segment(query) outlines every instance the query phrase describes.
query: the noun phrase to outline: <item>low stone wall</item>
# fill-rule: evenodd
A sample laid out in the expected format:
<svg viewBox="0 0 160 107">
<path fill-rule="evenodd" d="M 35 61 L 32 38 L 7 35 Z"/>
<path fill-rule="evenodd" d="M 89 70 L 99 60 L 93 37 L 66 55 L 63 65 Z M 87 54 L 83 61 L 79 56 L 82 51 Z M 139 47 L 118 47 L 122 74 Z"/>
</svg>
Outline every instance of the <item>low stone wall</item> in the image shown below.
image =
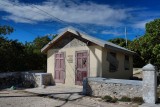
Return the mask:
<svg viewBox="0 0 160 107">
<path fill-rule="evenodd" d="M 99 78 L 95 78 L 89 77 L 91 78 L 86 78 L 84 83 L 84 85 L 86 85 L 84 89 L 82 90 L 87 94 L 93 96 L 102 97 L 106 95 L 108 95 L 114 97 L 121 98 L 123 96 L 127 96 L 131 98 L 136 97 L 142 97 L 142 81 L 130 80 L 114 79 Z"/>
<path fill-rule="evenodd" d="M 48 73 L 41 73 L 25 72 L 11 72 L 13 73 L 7 72 L 9 73 L 0 73 L 0 89 L 4 88 L 8 88 L 12 86 L 21 87 L 28 87 L 26 88 L 34 87 L 38 87 L 44 85 L 51 85 L 51 79 L 52 75 Z"/>
<path fill-rule="evenodd" d="M 17 72 L 13 72 L 11 73 L 0 73 L 0 89 L 4 88 L 8 88 L 12 86 L 18 86 L 22 83 L 21 78 L 21 74 Z"/>
</svg>

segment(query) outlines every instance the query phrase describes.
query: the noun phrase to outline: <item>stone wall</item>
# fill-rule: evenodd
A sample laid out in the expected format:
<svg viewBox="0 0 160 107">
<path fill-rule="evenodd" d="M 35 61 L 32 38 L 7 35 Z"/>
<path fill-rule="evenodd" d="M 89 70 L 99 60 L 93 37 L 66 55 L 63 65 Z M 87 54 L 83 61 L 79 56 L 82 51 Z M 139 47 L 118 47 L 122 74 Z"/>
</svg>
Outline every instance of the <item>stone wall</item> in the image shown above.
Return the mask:
<svg viewBox="0 0 160 107">
<path fill-rule="evenodd" d="M 93 78 L 91 77 L 84 80 L 85 82 L 84 87 L 86 87 L 83 91 L 87 92 L 85 93 L 92 96 L 94 96 L 101 97 L 107 95 L 114 97 L 121 98 L 123 96 L 127 96 L 131 98 L 136 97 L 142 97 L 142 81 L 129 80 L 115 79 L 98 78 Z"/>
<path fill-rule="evenodd" d="M 38 87 L 44 85 L 51 85 L 51 74 L 47 73 L 41 73 L 25 72 L 11 72 L 13 73 L 8 72 L 6 73 L 0 73 L 0 89 L 6 88 L 10 88 L 11 86 L 20 87 L 24 87 L 28 88 L 33 87 Z"/>
<path fill-rule="evenodd" d="M 22 81 L 21 80 L 21 74 L 16 72 L 11 72 L 13 73 L 0 73 L 0 89 L 12 87 L 10 86 L 17 86 L 21 85 Z"/>
<path fill-rule="evenodd" d="M 31 73 L 25 72 L 21 74 L 22 79 L 23 83 L 24 84 L 28 85 L 32 87 L 39 87 L 43 85 L 47 85 L 45 86 L 50 85 L 51 85 L 51 79 L 52 75 L 49 73 Z"/>
</svg>

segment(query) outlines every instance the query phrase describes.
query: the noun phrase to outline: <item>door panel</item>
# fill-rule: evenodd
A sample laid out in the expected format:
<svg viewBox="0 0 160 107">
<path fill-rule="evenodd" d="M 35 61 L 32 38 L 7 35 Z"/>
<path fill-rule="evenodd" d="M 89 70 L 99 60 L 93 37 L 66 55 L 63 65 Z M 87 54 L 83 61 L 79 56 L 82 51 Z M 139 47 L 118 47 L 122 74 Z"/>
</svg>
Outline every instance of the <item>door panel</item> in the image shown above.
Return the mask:
<svg viewBox="0 0 160 107">
<path fill-rule="evenodd" d="M 64 83 L 65 79 L 65 64 L 64 53 L 62 52 L 58 53 L 56 53 L 55 56 L 55 82 Z"/>
<path fill-rule="evenodd" d="M 88 52 L 86 51 L 78 51 L 80 52 L 76 52 L 76 85 L 82 85 L 83 84 L 83 80 L 86 76 L 87 78 L 88 70 Z"/>
</svg>

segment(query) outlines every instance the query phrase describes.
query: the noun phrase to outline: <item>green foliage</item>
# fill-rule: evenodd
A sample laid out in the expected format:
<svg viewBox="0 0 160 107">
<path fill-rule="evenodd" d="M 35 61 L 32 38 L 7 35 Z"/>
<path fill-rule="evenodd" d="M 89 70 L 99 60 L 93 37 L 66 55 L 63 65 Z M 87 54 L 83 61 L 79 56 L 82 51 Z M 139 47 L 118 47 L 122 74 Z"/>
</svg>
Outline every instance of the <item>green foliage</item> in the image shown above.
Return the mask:
<svg viewBox="0 0 160 107">
<path fill-rule="evenodd" d="M 49 37 L 47 36 L 39 37 L 38 35 L 38 37 L 34 39 L 33 44 L 34 49 L 34 53 L 41 53 L 41 50 L 40 52 L 41 48 L 42 48 L 50 41 L 51 41 Z"/>
<path fill-rule="evenodd" d="M 27 63 L 26 64 L 27 68 L 30 70 L 37 70 L 41 69 L 46 70 L 46 64 L 47 60 L 46 56 L 47 58 L 46 54 L 42 53 L 41 54 L 41 50 L 43 47 L 44 46 L 50 41 L 50 38 L 47 36 L 43 36 L 45 37 L 39 37 L 35 38 L 35 40 L 31 43 L 25 43 L 25 47 L 24 52 L 25 50 L 26 55 L 25 59 L 29 62 Z M 31 60 L 28 60 L 29 59 Z"/>
<path fill-rule="evenodd" d="M 141 67 L 145 65 L 145 63 L 142 57 L 141 56 L 140 51 L 138 51 L 140 46 L 139 43 L 139 41 L 138 40 L 134 40 L 133 42 L 129 40 L 127 40 L 127 45 L 126 47 L 126 43 L 125 39 L 121 38 L 117 38 L 113 39 L 109 40 L 109 41 L 122 47 L 127 48 L 136 52 L 137 54 L 132 57 L 134 57 L 133 60 L 134 58 L 133 62 L 133 66 L 136 67 Z"/>
<path fill-rule="evenodd" d="M 146 24 L 146 31 L 145 35 L 140 37 L 141 38 L 136 39 L 130 44 L 129 48 L 134 51 L 139 55 L 141 60 L 138 60 L 143 66 L 148 63 L 150 62 L 151 63 L 159 67 L 160 67 L 160 39 L 160 19 L 155 19 L 155 20 L 150 22 Z"/>
<path fill-rule="evenodd" d="M 119 100 L 119 101 L 126 102 L 130 102 L 131 100 L 132 99 L 126 96 L 124 96 L 120 99 Z"/>
<path fill-rule="evenodd" d="M 41 48 L 50 41 L 50 38 L 48 36 L 38 37 L 32 42 L 23 44 L 19 42 L 16 40 L 10 40 L 1 36 L 0 37 L 0 72 L 6 72 L 19 71 L 36 70 L 46 70 L 46 63 L 47 61 L 46 54 L 41 53 Z M 9 28 L 5 27 L 4 29 L 0 28 L 0 34 L 4 34 L 2 35 L 8 34 L 12 32 L 12 30 L 9 26 Z"/>
<path fill-rule="evenodd" d="M 1 26 L 3 25 L 0 25 L 0 36 L 9 34 L 13 32 L 15 30 L 11 27 L 6 25 Z"/>
<path fill-rule="evenodd" d="M 0 71 L 19 71 L 24 69 L 24 64 L 23 66 L 24 60 L 22 60 L 24 56 L 25 55 L 23 50 L 24 50 L 25 47 L 20 43 L 16 41 L 18 40 L 8 40 L 2 37 L 0 37 Z"/>
<path fill-rule="evenodd" d="M 160 19 L 156 19 L 146 24 L 146 33 L 142 36 L 141 37 L 136 39 L 132 41 L 129 41 L 128 44 L 127 48 L 125 45 L 125 40 L 123 39 L 118 38 L 111 40 L 110 41 L 116 44 L 129 49 L 137 53 L 135 56 L 134 54 L 133 63 L 134 61 L 133 66 L 136 67 L 142 67 L 146 64 L 150 62 L 151 63 L 155 65 L 159 68 L 160 68 Z"/>
<path fill-rule="evenodd" d="M 114 38 L 116 39 L 112 39 L 108 41 L 111 42 L 120 46 L 123 47 L 127 48 L 129 46 L 126 46 L 126 40 L 122 38 Z M 130 40 L 127 40 L 127 45 L 128 45 L 132 42 Z"/>
<path fill-rule="evenodd" d="M 118 100 L 118 99 L 114 97 L 113 99 L 111 96 L 105 95 L 107 96 L 102 97 L 102 101 L 103 100 L 106 102 L 116 103 Z"/>
<path fill-rule="evenodd" d="M 130 98 L 126 96 L 123 96 L 119 99 L 115 98 L 117 97 L 111 98 L 113 97 L 107 95 L 103 97 L 102 96 L 102 100 L 106 102 L 115 103 L 118 101 L 125 102 L 131 102 L 135 103 L 140 104 L 144 103 L 144 101 L 142 97 L 138 97 Z"/>
<path fill-rule="evenodd" d="M 140 104 L 144 103 L 144 101 L 142 97 L 134 97 L 133 99 L 132 97 L 132 102 L 135 103 Z"/>
</svg>

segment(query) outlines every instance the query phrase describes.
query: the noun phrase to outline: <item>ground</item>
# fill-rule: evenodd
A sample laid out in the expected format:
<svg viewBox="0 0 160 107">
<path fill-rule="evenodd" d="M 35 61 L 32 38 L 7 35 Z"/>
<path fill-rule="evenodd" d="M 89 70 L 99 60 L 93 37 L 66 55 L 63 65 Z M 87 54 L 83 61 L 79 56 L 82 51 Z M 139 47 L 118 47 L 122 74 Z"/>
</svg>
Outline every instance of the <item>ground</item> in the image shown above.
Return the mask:
<svg viewBox="0 0 160 107">
<path fill-rule="evenodd" d="M 74 87 L 68 87 L 54 86 L 50 86 L 52 87 L 42 88 L 25 89 L 17 90 L 1 90 L 0 93 L 0 107 L 137 107 L 137 104 L 119 102 L 117 103 L 107 103 L 102 101 L 101 98 L 96 98 L 80 95 L 78 95 L 80 88 Z M 57 89 L 61 88 L 60 89 L 60 90 Z M 71 93 L 72 92 L 74 93 Z"/>
</svg>

